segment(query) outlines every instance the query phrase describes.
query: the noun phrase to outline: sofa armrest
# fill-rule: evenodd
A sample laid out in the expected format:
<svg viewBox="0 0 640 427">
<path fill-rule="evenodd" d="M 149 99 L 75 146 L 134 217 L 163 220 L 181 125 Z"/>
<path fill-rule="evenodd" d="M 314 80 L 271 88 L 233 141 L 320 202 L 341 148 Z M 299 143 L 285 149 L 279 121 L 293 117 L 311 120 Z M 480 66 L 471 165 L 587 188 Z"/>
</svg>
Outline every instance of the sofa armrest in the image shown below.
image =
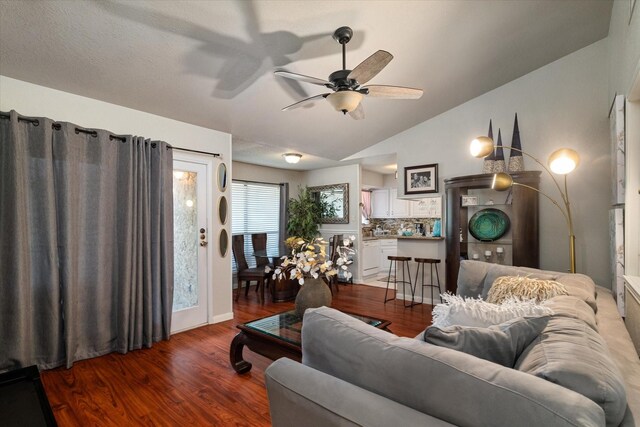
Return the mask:
<svg viewBox="0 0 640 427">
<path fill-rule="evenodd" d="M 269 401 L 272 423 L 273 427 L 324 426 L 378 426 L 382 427 L 397 425 L 398 420 L 402 420 L 402 425 L 411 426 L 443 427 L 451 424 L 415 410 L 314 369 L 283 357 L 270 365 L 265 372 L 265 379 Z"/>
</svg>

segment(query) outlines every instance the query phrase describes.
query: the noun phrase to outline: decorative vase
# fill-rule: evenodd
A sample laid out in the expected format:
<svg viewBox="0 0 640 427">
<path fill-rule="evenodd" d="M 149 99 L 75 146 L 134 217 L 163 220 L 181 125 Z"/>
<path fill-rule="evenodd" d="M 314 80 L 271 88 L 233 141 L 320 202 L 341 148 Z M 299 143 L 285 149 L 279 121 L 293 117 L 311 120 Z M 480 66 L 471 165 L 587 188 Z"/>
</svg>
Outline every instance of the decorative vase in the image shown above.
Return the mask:
<svg viewBox="0 0 640 427">
<path fill-rule="evenodd" d="M 324 306 L 330 306 L 332 301 L 332 296 L 330 288 L 327 285 L 322 279 L 305 278 L 304 283 L 299 291 L 295 300 L 295 308 L 296 314 L 302 318 L 306 309 Z"/>
</svg>

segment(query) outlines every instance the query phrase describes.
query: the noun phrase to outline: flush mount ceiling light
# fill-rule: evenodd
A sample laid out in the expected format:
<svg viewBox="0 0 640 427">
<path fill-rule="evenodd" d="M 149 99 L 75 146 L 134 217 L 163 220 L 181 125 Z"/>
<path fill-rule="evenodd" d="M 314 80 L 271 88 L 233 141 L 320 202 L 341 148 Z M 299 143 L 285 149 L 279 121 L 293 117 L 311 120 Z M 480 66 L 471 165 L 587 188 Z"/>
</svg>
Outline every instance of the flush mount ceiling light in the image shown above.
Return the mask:
<svg viewBox="0 0 640 427">
<path fill-rule="evenodd" d="M 301 154 L 295 153 L 284 153 L 283 156 L 286 162 L 291 164 L 295 164 L 299 162 L 302 156 Z"/>
</svg>

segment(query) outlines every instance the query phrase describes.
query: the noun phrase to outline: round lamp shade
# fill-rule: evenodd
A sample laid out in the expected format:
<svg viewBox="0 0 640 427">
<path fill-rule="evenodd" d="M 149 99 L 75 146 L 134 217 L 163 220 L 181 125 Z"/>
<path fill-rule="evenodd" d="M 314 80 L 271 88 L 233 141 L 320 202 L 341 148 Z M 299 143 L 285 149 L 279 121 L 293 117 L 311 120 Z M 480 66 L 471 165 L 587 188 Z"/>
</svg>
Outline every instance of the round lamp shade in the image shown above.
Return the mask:
<svg viewBox="0 0 640 427">
<path fill-rule="evenodd" d="M 497 191 L 503 191 L 507 190 L 512 187 L 513 183 L 513 178 L 509 174 L 502 172 L 494 174 L 492 183 L 491 188 Z"/>
<path fill-rule="evenodd" d="M 482 158 L 486 157 L 492 153 L 494 149 L 494 143 L 493 139 L 485 136 L 479 136 L 472 141 L 470 145 L 470 149 L 471 155 L 477 158 Z"/>
<path fill-rule="evenodd" d="M 358 92 L 349 90 L 344 90 L 342 91 L 335 92 L 327 96 L 326 98 L 333 107 L 338 111 L 345 113 L 354 111 L 358 106 L 363 97 L 363 95 Z"/>
<path fill-rule="evenodd" d="M 299 162 L 302 156 L 301 154 L 295 153 L 286 153 L 282 155 L 287 163 L 295 164 Z"/>
<path fill-rule="evenodd" d="M 575 150 L 567 148 L 562 148 L 557 150 L 550 155 L 548 160 L 548 164 L 551 170 L 552 171 L 557 174 L 567 174 L 571 172 L 578 166 L 579 162 L 579 155 Z"/>
</svg>

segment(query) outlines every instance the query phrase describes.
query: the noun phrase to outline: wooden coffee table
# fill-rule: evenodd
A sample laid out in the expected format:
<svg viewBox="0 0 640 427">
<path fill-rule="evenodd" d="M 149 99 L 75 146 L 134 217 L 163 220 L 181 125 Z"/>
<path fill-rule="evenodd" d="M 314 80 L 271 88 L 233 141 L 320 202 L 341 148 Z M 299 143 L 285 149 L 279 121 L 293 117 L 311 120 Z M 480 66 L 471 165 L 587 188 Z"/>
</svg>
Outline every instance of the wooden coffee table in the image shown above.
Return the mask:
<svg viewBox="0 0 640 427">
<path fill-rule="evenodd" d="M 296 315 L 295 311 L 291 310 L 237 325 L 240 331 L 233 339 L 230 349 L 230 362 L 237 373 L 242 374 L 250 371 L 252 364 L 243 359 L 243 349 L 245 345 L 254 352 L 273 360 L 283 357 L 289 358 L 300 362 L 302 357 L 301 342 L 302 319 Z M 386 320 L 371 317 L 359 314 L 344 312 L 368 324 L 386 331 L 391 322 Z"/>
</svg>

